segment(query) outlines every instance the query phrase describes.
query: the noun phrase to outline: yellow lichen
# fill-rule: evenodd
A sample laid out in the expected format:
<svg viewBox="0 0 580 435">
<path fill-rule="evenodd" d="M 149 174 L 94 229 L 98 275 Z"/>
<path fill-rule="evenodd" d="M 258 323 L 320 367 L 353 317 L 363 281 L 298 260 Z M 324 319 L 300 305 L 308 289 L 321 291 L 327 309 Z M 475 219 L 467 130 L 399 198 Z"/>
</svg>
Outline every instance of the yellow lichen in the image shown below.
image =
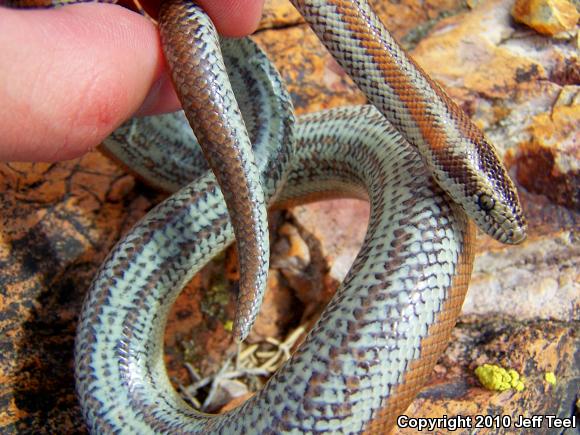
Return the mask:
<svg viewBox="0 0 580 435">
<path fill-rule="evenodd" d="M 225 322 L 223 326 L 226 331 L 231 332 L 233 329 L 233 321 L 229 320 Z"/>
<path fill-rule="evenodd" d="M 523 381 L 518 372 L 512 369 L 506 369 L 497 365 L 485 364 L 475 369 L 475 373 L 482 385 L 489 390 L 498 391 L 505 391 L 511 389 L 518 391 L 523 391 L 525 387 Z"/>
<path fill-rule="evenodd" d="M 545 375 L 545 381 L 550 384 L 553 385 L 557 384 L 556 383 L 556 377 L 554 373 L 552 372 L 546 372 Z"/>
</svg>

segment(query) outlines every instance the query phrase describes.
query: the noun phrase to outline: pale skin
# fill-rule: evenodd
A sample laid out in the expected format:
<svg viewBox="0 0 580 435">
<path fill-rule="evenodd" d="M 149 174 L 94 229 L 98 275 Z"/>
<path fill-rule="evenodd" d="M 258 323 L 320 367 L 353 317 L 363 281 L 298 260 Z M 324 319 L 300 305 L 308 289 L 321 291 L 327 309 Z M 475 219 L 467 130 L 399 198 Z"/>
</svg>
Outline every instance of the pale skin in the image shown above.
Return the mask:
<svg viewBox="0 0 580 435">
<path fill-rule="evenodd" d="M 13 10 L 0 7 L 0 118 L 0 161 L 57 161 L 78 157 L 93 149 L 119 125 L 133 115 L 149 115 L 177 110 L 180 106 L 171 84 L 161 50 L 157 29 L 149 20 L 125 8 L 115 5 L 86 3 L 52 10 Z M 211 17 L 220 33 L 227 36 L 242 36 L 252 33 L 258 24 L 264 0 L 198 0 Z M 155 15 L 159 1 L 149 1 L 146 9 Z"/>
</svg>

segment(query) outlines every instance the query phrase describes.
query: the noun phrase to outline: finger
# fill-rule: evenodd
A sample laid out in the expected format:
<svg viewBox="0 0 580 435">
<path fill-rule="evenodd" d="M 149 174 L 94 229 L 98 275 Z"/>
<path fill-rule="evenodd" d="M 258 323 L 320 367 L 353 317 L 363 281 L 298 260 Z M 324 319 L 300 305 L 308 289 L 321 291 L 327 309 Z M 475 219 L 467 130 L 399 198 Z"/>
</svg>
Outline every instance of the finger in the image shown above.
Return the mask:
<svg viewBox="0 0 580 435">
<path fill-rule="evenodd" d="M 156 27 L 151 22 L 123 8 L 111 5 L 84 4 L 52 10 L 18 11 L 0 8 L 0 102 L 0 131 L 4 132 L 0 145 L 0 160 L 36 160 L 53 161 L 76 157 L 97 145 L 121 123 L 141 107 L 140 114 L 147 114 L 175 110 L 179 105 L 167 75 Z"/>
<path fill-rule="evenodd" d="M 219 33 L 225 36 L 236 37 L 245 36 L 250 34 L 255 31 L 260 20 L 264 2 L 264 0 L 197 0 L 197 3 L 208 13 L 215 25 Z M 145 10 L 152 16 L 156 18 L 161 0 L 145 0 L 140 2 Z"/>
<path fill-rule="evenodd" d="M 263 5 L 263 0 L 224 0 L 220 1 L 212 0 L 197 0 L 212 19 L 220 33 L 226 36 L 238 37 L 247 35 L 253 32 L 256 28 L 259 22 Z"/>
</svg>

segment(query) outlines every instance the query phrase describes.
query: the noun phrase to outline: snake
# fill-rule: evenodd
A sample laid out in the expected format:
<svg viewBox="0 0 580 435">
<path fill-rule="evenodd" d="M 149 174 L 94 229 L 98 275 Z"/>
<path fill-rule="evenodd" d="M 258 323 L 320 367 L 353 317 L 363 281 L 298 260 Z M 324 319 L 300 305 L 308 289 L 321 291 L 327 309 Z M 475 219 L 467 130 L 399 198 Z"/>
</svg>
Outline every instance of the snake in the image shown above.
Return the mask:
<svg viewBox="0 0 580 435">
<path fill-rule="evenodd" d="M 501 242 L 516 244 L 525 239 L 527 227 L 515 187 L 492 144 L 438 85 L 403 51 L 365 0 L 293 0 L 293 4 L 373 105 L 337 108 L 296 118 L 282 79 L 260 48 L 250 39 L 231 40 L 220 38 L 203 9 L 187 0 L 167 0 L 158 18 L 162 44 L 184 112 L 128 120 L 103 143 L 104 151 L 148 183 L 174 194 L 151 210 L 114 246 L 91 284 L 81 312 L 75 345 L 75 372 L 77 392 L 87 426 L 93 433 L 387 433 L 423 386 L 449 340 L 467 290 L 474 257 L 475 226 Z M 240 340 L 246 336 L 259 309 L 268 266 L 266 208 L 279 208 L 320 199 L 345 197 L 369 200 L 370 216 L 365 240 L 347 276 L 300 347 L 259 392 L 235 409 L 219 415 L 204 414 L 189 407 L 171 385 L 163 360 L 163 333 L 169 309 L 185 284 L 210 260 L 236 240 L 242 273 L 234 334 Z M 16 7 L 59 7 L 65 0 L 16 0 L 8 3 Z"/>
</svg>

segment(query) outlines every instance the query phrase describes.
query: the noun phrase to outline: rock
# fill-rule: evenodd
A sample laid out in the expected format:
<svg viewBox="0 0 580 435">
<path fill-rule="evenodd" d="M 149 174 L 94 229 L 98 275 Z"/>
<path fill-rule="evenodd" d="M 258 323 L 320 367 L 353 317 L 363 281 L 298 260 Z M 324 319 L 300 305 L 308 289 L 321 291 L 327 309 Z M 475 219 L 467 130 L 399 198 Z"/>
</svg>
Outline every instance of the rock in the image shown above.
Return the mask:
<svg viewBox="0 0 580 435">
<path fill-rule="evenodd" d="M 280 277 L 280 273 L 275 269 L 270 269 L 268 279 L 268 285 L 267 289 L 260 312 L 252 329 L 248 338 L 248 342 L 253 343 L 262 341 L 267 338 L 271 337 L 281 339 L 285 336 L 291 325 L 297 324 L 300 320 L 300 314 L 303 308 L 301 303 L 289 286 L 285 284 Z"/>
<path fill-rule="evenodd" d="M 303 322 L 311 322 L 317 318 L 329 301 L 348 271 L 362 243 L 368 222 L 369 210 L 368 204 L 359 200 L 329 200 L 302 206 L 294 207 L 291 211 L 291 218 L 295 223 L 303 243 L 308 246 L 309 254 L 309 261 L 307 265 L 299 269 L 287 267 L 280 269 L 304 306 Z M 277 260 L 272 264 L 276 267 L 284 262 Z"/>
<path fill-rule="evenodd" d="M 419 43 L 413 53 L 416 60 L 435 78 L 440 81 L 461 106 L 486 133 L 502 154 L 511 148 L 517 148 L 521 142 L 529 141 L 531 133 L 529 129 L 535 115 L 549 113 L 562 93 L 567 86 L 576 87 L 579 82 L 580 74 L 578 59 L 578 49 L 571 40 L 557 45 L 545 42 L 545 38 L 533 35 L 523 35 L 514 28 L 510 15 L 510 1 L 491 0 L 482 3 L 471 12 L 441 20 L 433 29 L 430 35 Z"/>
<path fill-rule="evenodd" d="M 301 237 L 297 228 L 289 223 L 285 223 L 278 231 L 279 238 L 272 248 L 273 254 L 272 267 L 279 269 L 289 275 L 298 273 L 309 265 L 311 261 L 309 249 L 303 238 Z"/>
<path fill-rule="evenodd" d="M 518 150 L 513 156 L 512 160 L 517 169 L 516 176 L 519 183 L 531 192 L 539 193 L 545 195 L 555 202 L 580 212 L 580 128 L 580 86 L 565 86 L 552 109 L 548 112 L 541 113 L 533 117 L 532 123 L 528 128 L 530 132 L 530 139 L 519 144 Z"/>
<path fill-rule="evenodd" d="M 234 353 L 236 349 L 232 340 L 230 325 L 235 311 L 236 295 L 236 287 L 228 269 L 230 258 L 235 257 L 235 250 L 230 248 L 224 255 L 219 256 L 203 268 L 201 272 L 193 278 L 183 290 L 171 309 L 165 332 L 165 362 L 174 382 L 178 384 L 188 385 L 191 381 L 183 362 L 191 364 L 203 376 L 208 376 L 216 372 L 226 358 Z"/>
<path fill-rule="evenodd" d="M 223 407 L 220 409 L 220 413 L 224 413 L 233 409 L 239 406 L 254 395 L 254 393 L 248 393 L 244 395 L 236 398 L 235 398 L 228 403 Z"/>
<path fill-rule="evenodd" d="M 249 394 L 247 385 L 240 381 L 236 380 L 225 379 L 220 381 L 218 387 L 217 385 L 216 393 L 209 408 L 213 410 L 220 409 L 234 400 L 240 398 L 245 398 Z"/>
<path fill-rule="evenodd" d="M 436 418 L 460 416 L 471 417 L 471 428 L 461 427 L 454 433 L 463 434 L 474 433 L 477 415 L 490 417 L 499 416 L 508 416 L 512 423 L 505 427 L 493 424 L 489 427 L 482 427 L 476 431 L 482 434 L 511 433 L 523 433 L 514 426 L 518 416 L 555 415 L 561 418 L 571 418 L 580 382 L 580 366 L 578 362 L 578 351 L 580 344 L 577 322 L 568 325 L 550 321 L 528 322 L 515 322 L 501 317 L 489 318 L 461 323 L 456 328 L 448 349 L 440 360 L 430 381 L 404 414 L 417 418 Z M 514 369 L 523 376 L 525 389 L 520 392 L 509 390 L 502 393 L 485 389 L 476 378 L 475 369 L 484 364 L 493 364 Z M 544 380 L 547 372 L 554 372 L 557 379 L 556 386 Z M 396 428 L 394 434 L 416 434 L 416 430 L 405 428 Z M 545 421 L 536 433 L 562 433 L 559 431 L 550 431 Z"/>
<path fill-rule="evenodd" d="M 288 0 L 270 0 L 265 2 L 261 20 L 258 29 L 262 30 L 285 27 L 304 23 L 303 19 L 299 13 Z"/>
<path fill-rule="evenodd" d="M 282 29 L 284 37 L 280 37 L 280 30 L 276 29 L 264 30 L 253 37 L 260 46 L 264 48 L 280 72 L 287 86 L 298 114 L 316 111 L 340 105 L 350 100 L 353 104 L 364 104 L 366 99 L 350 79 L 319 42 L 315 34 L 305 24 Z M 299 46 L 299 50 L 294 49 Z"/>
<path fill-rule="evenodd" d="M 344 279 L 362 244 L 365 235 L 369 217 L 369 205 L 361 200 L 328 200 L 305 206 L 295 207 L 292 211 L 293 216 L 301 227 L 310 234 L 318 241 L 321 250 L 320 254 L 329 265 L 328 275 L 339 283 Z"/>
<path fill-rule="evenodd" d="M 57 163 L 0 163 L 0 204 L 1 210 L 0 261 L 2 268 L 0 277 L 0 433 L 29 432 L 51 432 L 74 433 L 85 432 L 74 389 L 73 368 L 73 349 L 76 324 L 85 292 L 97 269 L 117 239 L 161 197 L 148 191 L 101 154 L 93 152 L 73 161 Z"/>
<path fill-rule="evenodd" d="M 532 28 L 538 32 L 547 35 L 553 36 L 561 32 L 573 30 L 580 17 L 580 14 L 572 1 L 566 0 L 516 0 L 512 12 L 514 19 Z"/>
<path fill-rule="evenodd" d="M 317 236 L 311 233 L 312 227 L 305 226 L 303 220 L 297 219 L 294 213 L 290 219 L 294 220 L 295 224 L 285 223 L 279 230 L 279 239 L 273 244 L 271 265 L 275 270 L 279 270 L 301 304 L 302 310 L 301 323 L 315 319 L 326 305 L 336 290 L 336 282 L 328 277 L 324 254 L 320 251 L 321 244 Z"/>
<path fill-rule="evenodd" d="M 528 241 L 521 247 L 508 247 L 481 252 L 477 254 L 469 290 L 463 308 L 463 314 L 475 315 L 483 317 L 502 315 L 518 321 L 542 319 L 555 319 L 566 322 L 570 322 L 580 319 L 580 237 L 579 233 L 572 231 L 563 231 L 558 235 L 550 235 L 546 237 L 537 237 Z"/>
</svg>

